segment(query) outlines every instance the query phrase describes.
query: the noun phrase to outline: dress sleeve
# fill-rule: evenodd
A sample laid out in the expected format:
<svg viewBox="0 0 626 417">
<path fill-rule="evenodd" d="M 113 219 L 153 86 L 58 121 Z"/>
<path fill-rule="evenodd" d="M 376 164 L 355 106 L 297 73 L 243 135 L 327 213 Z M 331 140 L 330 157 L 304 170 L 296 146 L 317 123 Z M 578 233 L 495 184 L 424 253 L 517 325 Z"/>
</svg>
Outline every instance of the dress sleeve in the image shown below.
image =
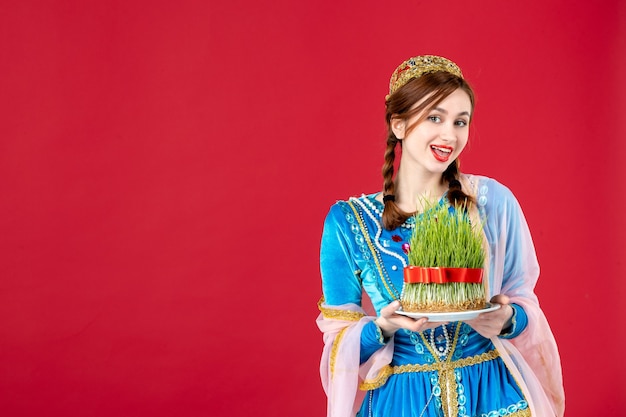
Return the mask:
<svg viewBox="0 0 626 417">
<path fill-rule="evenodd" d="M 515 303 L 510 304 L 513 309 L 513 314 L 511 318 L 510 325 L 506 328 L 502 332 L 499 336 L 503 338 L 510 339 L 517 337 L 526 327 L 528 323 L 528 318 L 523 308 Z"/>
<path fill-rule="evenodd" d="M 327 305 L 340 305 L 350 303 L 361 306 L 362 291 L 361 287 L 360 270 L 353 255 L 354 251 L 349 242 L 345 232 L 350 233 L 350 226 L 341 207 L 345 203 L 339 202 L 332 206 L 325 220 L 320 249 L 320 268 L 324 298 Z"/>
<path fill-rule="evenodd" d="M 345 214 L 341 206 L 345 203 L 340 202 L 332 206 L 325 220 L 320 253 L 320 265 L 324 298 L 326 305 L 331 306 L 337 306 L 347 304 L 355 304 L 361 307 L 362 297 L 362 290 L 359 266 L 354 256 L 354 249 L 350 242 L 351 234 L 350 225 L 345 218 Z M 361 333 L 360 362 L 363 363 L 369 359 L 371 355 L 386 344 L 378 325 L 372 321 L 364 326 Z"/>
</svg>

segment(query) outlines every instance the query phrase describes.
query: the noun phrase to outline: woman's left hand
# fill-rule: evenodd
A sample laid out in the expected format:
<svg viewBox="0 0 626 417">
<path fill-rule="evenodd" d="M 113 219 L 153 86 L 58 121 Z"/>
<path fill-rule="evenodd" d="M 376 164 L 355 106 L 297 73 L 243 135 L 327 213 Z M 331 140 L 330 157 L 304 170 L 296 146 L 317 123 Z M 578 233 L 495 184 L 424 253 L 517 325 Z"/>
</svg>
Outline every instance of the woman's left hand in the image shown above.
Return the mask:
<svg viewBox="0 0 626 417">
<path fill-rule="evenodd" d="M 493 297 L 490 301 L 492 303 L 500 304 L 502 308 L 486 313 L 480 314 L 477 318 L 465 321 L 468 325 L 485 338 L 489 338 L 497 336 L 501 333 L 504 327 L 513 314 L 513 309 L 509 304 L 510 302 L 509 297 L 503 294 L 500 294 Z"/>
</svg>

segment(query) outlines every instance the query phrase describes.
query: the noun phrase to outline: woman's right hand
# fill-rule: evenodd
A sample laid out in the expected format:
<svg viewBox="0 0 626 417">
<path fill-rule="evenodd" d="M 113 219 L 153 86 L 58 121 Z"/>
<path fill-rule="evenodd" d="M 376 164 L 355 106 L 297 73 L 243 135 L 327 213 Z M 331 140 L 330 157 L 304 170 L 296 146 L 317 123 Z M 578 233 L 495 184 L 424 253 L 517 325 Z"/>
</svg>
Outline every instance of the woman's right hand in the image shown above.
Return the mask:
<svg viewBox="0 0 626 417">
<path fill-rule="evenodd" d="M 385 307 L 381 309 L 379 317 L 375 321 L 381 330 L 384 337 L 390 337 L 394 335 L 397 330 L 402 329 L 419 332 L 429 328 L 439 327 L 442 323 L 429 323 L 427 318 L 414 319 L 406 316 L 397 314 L 396 312 L 401 306 L 400 302 L 396 300 Z"/>
</svg>

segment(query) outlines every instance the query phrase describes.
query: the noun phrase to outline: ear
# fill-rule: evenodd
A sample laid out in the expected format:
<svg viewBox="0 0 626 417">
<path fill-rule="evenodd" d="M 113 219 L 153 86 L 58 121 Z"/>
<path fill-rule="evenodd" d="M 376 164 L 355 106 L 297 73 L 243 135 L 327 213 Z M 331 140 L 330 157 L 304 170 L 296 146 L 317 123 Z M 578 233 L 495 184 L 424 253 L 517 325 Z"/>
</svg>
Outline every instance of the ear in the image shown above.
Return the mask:
<svg viewBox="0 0 626 417">
<path fill-rule="evenodd" d="M 405 120 L 392 116 L 390 125 L 393 132 L 397 139 L 401 140 L 404 139 L 406 128 L 406 124 L 407 124 Z"/>
</svg>

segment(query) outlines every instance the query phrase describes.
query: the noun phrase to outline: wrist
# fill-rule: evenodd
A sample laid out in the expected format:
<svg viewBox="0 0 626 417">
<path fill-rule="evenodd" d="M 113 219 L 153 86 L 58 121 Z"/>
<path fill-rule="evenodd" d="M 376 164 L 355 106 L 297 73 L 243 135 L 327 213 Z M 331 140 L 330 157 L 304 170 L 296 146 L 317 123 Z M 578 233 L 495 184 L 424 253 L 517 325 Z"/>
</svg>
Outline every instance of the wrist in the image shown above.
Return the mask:
<svg viewBox="0 0 626 417">
<path fill-rule="evenodd" d="M 503 330 L 499 336 L 508 339 L 512 339 L 518 336 L 527 328 L 528 322 L 528 317 L 524 310 L 520 305 L 515 303 L 511 303 L 510 305 L 513 311 L 513 313 L 510 319 L 510 324 L 508 327 L 504 327 Z"/>
<path fill-rule="evenodd" d="M 385 339 L 392 337 L 397 329 L 392 329 L 394 330 L 388 329 L 386 325 L 381 324 L 382 319 L 381 321 L 380 317 L 373 321 L 380 330 L 382 335 Z"/>
<path fill-rule="evenodd" d="M 513 324 L 513 319 L 515 311 L 513 307 L 511 305 L 507 304 L 502 307 L 507 309 L 507 318 L 504 323 L 501 330 L 501 334 L 507 333 L 507 330 L 509 330 Z"/>
</svg>

